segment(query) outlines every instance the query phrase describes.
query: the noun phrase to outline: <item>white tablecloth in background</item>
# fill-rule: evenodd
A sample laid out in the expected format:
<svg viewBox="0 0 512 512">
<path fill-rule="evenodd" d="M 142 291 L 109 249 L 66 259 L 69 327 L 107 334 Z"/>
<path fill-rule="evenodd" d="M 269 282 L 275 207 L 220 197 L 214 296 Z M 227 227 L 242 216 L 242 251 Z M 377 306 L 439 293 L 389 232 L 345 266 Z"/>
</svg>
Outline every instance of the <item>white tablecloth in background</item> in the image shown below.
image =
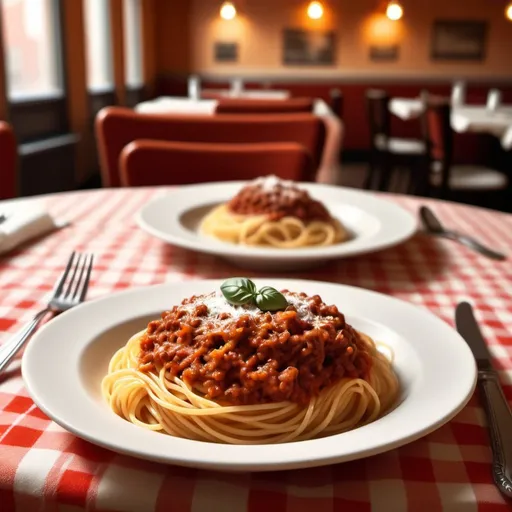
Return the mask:
<svg viewBox="0 0 512 512">
<path fill-rule="evenodd" d="M 228 98 L 251 99 L 277 100 L 288 99 L 290 96 L 290 92 L 285 90 L 250 90 L 234 91 L 230 89 L 207 89 L 209 88 L 200 90 L 202 94 L 214 94 Z"/>
<path fill-rule="evenodd" d="M 341 170 L 339 160 L 343 130 L 343 126 L 341 120 L 335 115 L 327 104 L 321 99 L 316 99 L 314 103 L 314 108 L 313 113 L 322 118 L 326 126 L 326 139 L 321 163 L 317 175 L 317 182 L 333 184 L 338 184 Z M 153 100 L 140 103 L 135 106 L 135 110 L 140 113 L 155 114 L 185 114 L 214 115 L 217 104 L 217 100 L 213 99 L 205 99 L 197 100 L 179 97 L 160 97 Z"/>
<path fill-rule="evenodd" d="M 486 133 L 492 134 L 500 139 L 502 147 L 506 150 L 512 149 L 512 106 L 500 106 L 495 112 L 489 111 L 485 106 L 466 105 L 452 107 L 451 123 L 453 130 L 459 133 L 469 132 Z M 423 111 L 423 106 L 420 99 L 412 98 L 392 98 L 389 104 L 389 108 L 390 112 L 403 120 L 410 120 L 419 117 Z"/>
</svg>

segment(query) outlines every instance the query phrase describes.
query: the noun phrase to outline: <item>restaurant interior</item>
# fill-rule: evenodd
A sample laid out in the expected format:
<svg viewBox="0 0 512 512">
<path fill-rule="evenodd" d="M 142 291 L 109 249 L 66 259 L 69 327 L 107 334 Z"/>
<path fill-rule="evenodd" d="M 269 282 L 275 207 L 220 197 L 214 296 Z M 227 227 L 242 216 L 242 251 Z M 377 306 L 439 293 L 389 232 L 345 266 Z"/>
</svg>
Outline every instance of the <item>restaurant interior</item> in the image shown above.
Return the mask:
<svg viewBox="0 0 512 512">
<path fill-rule="evenodd" d="M 0 512 L 62 511 L 383 512 L 505 512 L 512 507 L 512 0 L 0 0 Z"/>
<path fill-rule="evenodd" d="M 118 185 L 116 177 L 108 177 L 101 118 L 114 106 L 142 114 L 209 115 L 300 113 L 320 116 L 328 134 L 317 149 L 323 157 L 310 179 L 336 185 L 444 198 L 511 211 L 510 181 L 512 162 L 511 66 L 508 54 L 512 36 L 511 11 L 507 2 L 472 0 L 463 3 L 440 1 L 383 2 L 378 0 L 305 2 L 299 0 L 218 2 L 214 0 L 52 1 L 29 2 L 8 0 L 2 2 L 2 31 L 0 93 L 0 117 L 6 124 L 0 197 L 5 198 Z M 431 124 L 423 104 L 426 98 L 450 101 L 451 124 L 440 109 L 430 111 Z M 215 141 L 206 134 L 192 137 L 189 142 L 230 142 L 230 135 Z M 154 184 L 173 184 L 173 174 L 155 176 Z M 243 142 L 272 142 L 272 135 L 255 140 L 242 136 Z M 186 141 L 189 136 L 176 137 L 160 135 L 160 139 Z M 222 179 L 212 167 L 210 180 Z M 143 131 L 136 137 L 152 138 Z M 126 143 L 136 135 L 126 133 Z"/>
</svg>

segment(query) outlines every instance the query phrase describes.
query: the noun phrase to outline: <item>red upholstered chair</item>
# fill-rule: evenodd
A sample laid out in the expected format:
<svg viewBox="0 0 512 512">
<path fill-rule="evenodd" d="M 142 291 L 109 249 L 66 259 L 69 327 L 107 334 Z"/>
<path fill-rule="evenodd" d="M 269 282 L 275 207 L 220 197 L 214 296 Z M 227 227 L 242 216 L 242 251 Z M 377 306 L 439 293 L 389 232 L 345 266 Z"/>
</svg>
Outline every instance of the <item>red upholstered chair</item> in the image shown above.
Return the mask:
<svg viewBox="0 0 512 512">
<path fill-rule="evenodd" d="M 304 147 L 296 143 L 217 144 L 205 143 L 171 142 L 148 140 L 136 140 L 125 146 L 120 156 L 121 186 L 142 186 L 175 185 L 217 181 L 250 180 L 263 175 L 273 174 L 285 179 L 300 181 L 309 181 L 314 173 L 314 165 L 311 155 Z"/>
<path fill-rule="evenodd" d="M 12 130 L 9 124 L 4 122 L 0 121 L 0 199 L 6 199 L 14 197 L 16 194 L 16 177 L 17 155 L 17 147 L 15 138 Z"/>
<path fill-rule="evenodd" d="M 223 98 L 218 100 L 216 109 L 216 113 L 221 114 L 261 114 L 284 113 L 312 113 L 314 103 L 312 98 L 271 99 L 249 99 L 227 98 Z"/>
<path fill-rule="evenodd" d="M 154 115 L 137 113 L 130 109 L 118 107 L 107 107 L 98 114 L 96 121 L 97 135 L 103 186 L 120 186 L 119 157 L 124 147 L 134 140 L 145 139 L 167 141 L 217 143 L 242 143 L 293 142 L 300 144 L 312 155 L 316 170 L 320 164 L 325 140 L 325 126 L 321 119 L 311 114 L 245 115 L 180 115 L 164 114 Z"/>
</svg>

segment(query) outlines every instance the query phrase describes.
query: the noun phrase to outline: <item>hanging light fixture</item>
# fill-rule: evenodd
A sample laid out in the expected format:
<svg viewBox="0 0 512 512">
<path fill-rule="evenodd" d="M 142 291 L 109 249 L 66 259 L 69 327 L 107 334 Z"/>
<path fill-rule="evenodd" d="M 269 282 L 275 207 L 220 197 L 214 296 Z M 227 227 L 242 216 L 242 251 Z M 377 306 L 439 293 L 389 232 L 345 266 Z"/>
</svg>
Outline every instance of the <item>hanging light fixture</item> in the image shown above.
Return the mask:
<svg viewBox="0 0 512 512">
<path fill-rule="evenodd" d="M 403 15 L 403 9 L 400 3 L 396 0 L 392 0 L 388 3 L 386 11 L 386 16 L 391 20 L 395 21 L 401 19 Z"/>
<path fill-rule="evenodd" d="M 236 8 L 232 2 L 223 2 L 220 9 L 220 16 L 225 20 L 231 20 L 235 18 L 237 14 Z"/>
<path fill-rule="evenodd" d="M 512 21 L 512 2 L 510 2 L 506 8 L 505 11 L 505 15 L 508 20 Z"/>
<path fill-rule="evenodd" d="M 311 2 L 310 2 L 307 9 L 307 13 L 310 19 L 321 19 L 324 13 L 324 9 L 322 3 L 318 1 L 313 1 Z"/>
</svg>

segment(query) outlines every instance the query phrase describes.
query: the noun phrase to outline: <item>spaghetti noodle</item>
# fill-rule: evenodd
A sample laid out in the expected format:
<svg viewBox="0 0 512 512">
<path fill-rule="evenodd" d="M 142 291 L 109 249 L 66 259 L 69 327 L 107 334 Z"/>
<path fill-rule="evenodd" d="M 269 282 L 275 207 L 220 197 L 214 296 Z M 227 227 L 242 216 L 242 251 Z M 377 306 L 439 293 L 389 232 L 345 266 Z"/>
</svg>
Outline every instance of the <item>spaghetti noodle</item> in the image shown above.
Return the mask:
<svg viewBox="0 0 512 512">
<path fill-rule="evenodd" d="M 255 246 L 270 246 L 280 248 L 294 248 L 310 246 L 329 246 L 348 239 L 348 234 L 340 221 L 332 217 L 324 206 L 310 197 L 307 191 L 299 189 L 291 182 L 280 180 L 274 176 L 264 178 L 260 178 L 243 188 L 232 200 L 213 209 L 203 220 L 200 227 L 201 232 L 227 242 Z"/>
<path fill-rule="evenodd" d="M 255 305 L 231 306 L 217 293 L 187 299 L 148 325 L 147 329 L 136 334 L 112 357 L 108 372 L 102 383 L 102 395 L 115 413 L 138 426 L 188 439 L 233 444 L 260 444 L 299 441 L 343 432 L 377 419 L 393 405 L 398 393 L 398 382 L 388 359 L 380 353 L 371 338 L 354 330 L 334 306 L 326 306 L 317 295 L 313 297 L 284 291 L 289 306 L 282 312 L 261 312 Z"/>
</svg>

